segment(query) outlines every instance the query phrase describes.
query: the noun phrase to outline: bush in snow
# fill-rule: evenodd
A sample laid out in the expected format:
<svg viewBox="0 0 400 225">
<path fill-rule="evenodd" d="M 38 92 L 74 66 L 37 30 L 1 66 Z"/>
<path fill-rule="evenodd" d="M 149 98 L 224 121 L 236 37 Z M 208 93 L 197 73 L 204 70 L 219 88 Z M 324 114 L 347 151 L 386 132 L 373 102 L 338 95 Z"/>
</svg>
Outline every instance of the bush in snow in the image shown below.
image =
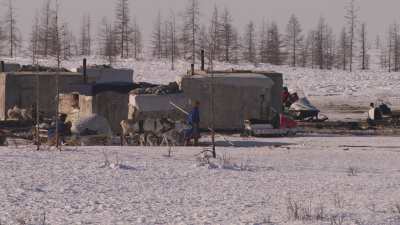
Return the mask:
<svg viewBox="0 0 400 225">
<path fill-rule="evenodd" d="M 358 168 L 350 166 L 350 168 L 349 166 L 347 173 L 348 171 L 348 176 L 357 176 L 359 172 Z"/>
<path fill-rule="evenodd" d="M 209 169 L 222 169 L 240 171 L 254 171 L 254 168 L 250 165 L 251 161 L 249 160 L 243 161 L 237 164 L 229 154 L 218 155 L 216 159 L 213 158 L 211 153 L 208 151 L 203 151 L 203 152 L 199 154 L 197 158 L 198 166 L 208 166 Z"/>
</svg>

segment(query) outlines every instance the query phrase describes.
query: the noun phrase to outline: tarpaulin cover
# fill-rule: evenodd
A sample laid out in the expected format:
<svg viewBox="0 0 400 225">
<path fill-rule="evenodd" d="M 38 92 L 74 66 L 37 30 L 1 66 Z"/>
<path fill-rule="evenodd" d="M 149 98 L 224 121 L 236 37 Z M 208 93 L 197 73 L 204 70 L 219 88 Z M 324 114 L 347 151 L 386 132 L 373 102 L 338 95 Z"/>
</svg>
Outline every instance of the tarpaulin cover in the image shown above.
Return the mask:
<svg viewBox="0 0 400 225">
<path fill-rule="evenodd" d="M 301 99 L 297 101 L 291 105 L 290 110 L 295 111 L 308 111 L 319 112 L 319 110 L 314 106 L 313 106 L 307 98 L 301 98 Z"/>
</svg>

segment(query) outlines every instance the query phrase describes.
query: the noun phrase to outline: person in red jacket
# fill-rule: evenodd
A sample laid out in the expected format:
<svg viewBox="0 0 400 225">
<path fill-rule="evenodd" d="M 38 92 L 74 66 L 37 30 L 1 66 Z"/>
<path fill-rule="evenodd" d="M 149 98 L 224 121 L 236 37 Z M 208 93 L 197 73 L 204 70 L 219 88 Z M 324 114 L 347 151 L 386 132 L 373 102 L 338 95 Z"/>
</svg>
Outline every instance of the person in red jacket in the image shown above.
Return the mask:
<svg viewBox="0 0 400 225">
<path fill-rule="evenodd" d="M 282 103 L 284 103 L 284 104 L 288 101 L 290 94 L 287 87 L 285 87 L 283 88 L 282 97 Z"/>
</svg>

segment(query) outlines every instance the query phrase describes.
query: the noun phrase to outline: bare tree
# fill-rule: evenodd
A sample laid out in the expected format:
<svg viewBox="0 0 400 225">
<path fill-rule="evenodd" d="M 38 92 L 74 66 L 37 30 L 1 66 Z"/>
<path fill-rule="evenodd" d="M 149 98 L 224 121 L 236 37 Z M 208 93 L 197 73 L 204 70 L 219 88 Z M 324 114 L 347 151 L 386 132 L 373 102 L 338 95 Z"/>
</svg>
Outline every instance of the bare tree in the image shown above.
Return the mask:
<svg viewBox="0 0 400 225">
<path fill-rule="evenodd" d="M 337 52 L 337 63 L 338 67 L 344 69 L 342 70 L 346 70 L 347 68 L 348 61 L 347 61 L 349 57 L 348 56 L 348 42 L 347 33 L 345 28 L 343 28 L 340 35 Z"/>
<path fill-rule="evenodd" d="M 118 51 L 120 54 L 122 59 L 123 58 L 129 57 L 129 25 L 130 21 L 129 12 L 129 5 L 128 0 L 117 0 L 116 11 L 115 24 L 116 22 L 115 31 L 117 36 L 118 46 Z"/>
<path fill-rule="evenodd" d="M 52 10 L 51 9 L 51 0 L 45 0 L 41 14 L 42 14 L 42 17 L 40 23 L 40 51 L 39 51 L 42 56 L 46 57 L 49 55 L 50 51 L 51 31 Z"/>
<path fill-rule="evenodd" d="M 16 13 L 15 11 L 16 11 L 14 6 L 12 0 L 8 0 L 7 5 L 7 10 L 5 19 L 4 23 L 6 32 L 6 39 L 8 44 L 9 52 L 9 57 L 14 57 L 15 55 L 16 50 L 19 45 L 21 40 L 20 39 L 18 33 Z"/>
<path fill-rule="evenodd" d="M 290 18 L 286 29 L 286 44 L 287 50 L 290 55 L 289 60 L 291 61 L 290 64 L 294 67 L 296 67 L 297 63 L 297 58 L 298 58 L 297 54 L 299 50 L 299 48 L 303 39 L 303 37 L 301 34 L 302 31 L 301 26 L 296 16 L 293 14 Z"/>
<path fill-rule="evenodd" d="M 394 24 L 393 25 L 392 37 L 393 41 L 393 55 L 394 71 L 399 71 L 400 67 L 400 43 L 399 24 L 396 23 Z"/>
<path fill-rule="evenodd" d="M 267 50 L 266 54 L 267 58 L 267 62 L 272 64 L 275 65 L 281 65 L 282 63 L 282 57 L 281 48 L 282 43 L 281 38 L 279 32 L 278 26 L 276 22 L 272 22 L 268 27 L 267 46 Z"/>
<path fill-rule="evenodd" d="M 213 54 L 210 55 L 214 58 L 212 58 L 213 61 L 217 59 L 219 60 L 221 58 L 219 57 L 221 50 L 220 52 L 221 42 L 221 25 L 219 19 L 220 19 L 219 15 L 219 11 L 216 5 L 215 4 L 214 8 L 209 29 L 210 44 L 211 46 L 210 47 L 212 50 Z"/>
<path fill-rule="evenodd" d="M 82 21 L 80 35 L 80 55 L 84 56 L 88 56 L 91 55 L 91 45 L 92 41 L 91 34 L 91 19 L 89 14 L 87 14 L 83 16 Z"/>
<path fill-rule="evenodd" d="M 241 48 L 242 50 L 241 42 L 242 42 L 238 32 L 236 29 L 232 29 L 232 47 L 230 55 L 230 62 L 235 63 L 239 63 L 240 58 L 241 54 Z"/>
<path fill-rule="evenodd" d="M 361 65 L 361 69 L 364 70 L 368 69 L 369 56 L 367 50 L 367 36 L 366 23 L 362 23 L 361 25 L 360 34 L 360 53 Z"/>
<path fill-rule="evenodd" d="M 349 63 L 350 73 L 353 69 L 353 58 L 354 54 L 353 53 L 354 51 L 356 26 L 357 24 L 357 17 L 358 9 L 356 5 L 355 4 L 355 0 L 350 0 L 350 1 L 346 8 L 346 13 L 345 18 L 347 22 L 348 28 L 349 49 Z"/>
<path fill-rule="evenodd" d="M 200 10 L 199 1 L 197 0 L 188 0 L 188 4 L 186 9 L 184 13 L 183 39 L 186 42 L 182 43 L 185 45 L 185 49 L 191 49 L 191 55 L 190 57 L 192 61 L 192 64 L 195 64 L 196 60 L 196 48 L 197 36 L 200 29 Z"/>
<path fill-rule="evenodd" d="M 324 69 L 325 63 L 325 54 L 324 44 L 326 36 L 326 26 L 325 19 L 322 17 L 321 17 L 318 24 L 316 31 L 315 39 L 315 43 L 316 61 L 316 65 L 319 66 L 319 69 Z"/>
<path fill-rule="evenodd" d="M 245 60 L 252 63 L 256 63 L 256 46 L 255 48 L 256 40 L 255 27 L 253 22 L 251 20 L 246 27 L 245 34 L 244 33 L 243 52 L 243 56 L 244 60 Z"/>
<path fill-rule="evenodd" d="M 154 23 L 154 28 L 152 36 L 152 47 L 153 57 L 160 59 L 162 58 L 162 52 L 163 48 L 162 44 L 162 23 L 161 12 L 159 12 L 155 22 Z"/>
<path fill-rule="evenodd" d="M 205 25 L 202 25 L 199 32 L 198 37 L 198 39 L 197 44 L 198 42 L 198 48 L 204 50 L 209 53 L 210 53 L 211 49 L 210 48 L 210 43 L 208 34 L 207 29 Z M 210 57 L 211 54 L 206 54 L 205 57 L 210 61 L 211 61 L 209 57 Z"/>
<path fill-rule="evenodd" d="M 375 41 L 375 47 L 376 49 L 380 49 L 381 47 L 381 42 L 380 35 L 377 35 Z"/>
<path fill-rule="evenodd" d="M 324 47 L 325 61 L 325 68 L 327 69 L 331 69 L 334 67 L 336 55 L 336 51 L 335 47 L 336 47 L 335 43 L 336 43 L 332 28 L 327 25 L 325 35 Z"/>
<path fill-rule="evenodd" d="M 335 41 L 332 29 L 326 24 L 325 20 L 322 16 L 319 21 L 318 25 L 313 35 L 314 40 L 313 53 L 314 60 L 313 65 L 317 65 L 319 69 L 331 69 L 334 65 L 336 52 L 335 49 Z"/>
<path fill-rule="evenodd" d="M 222 54 L 225 62 L 231 62 L 231 57 L 232 53 L 231 53 L 233 45 L 233 32 L 232 18 L 229 10 L 225 7 L 224 11 L 221 17 L 221 32 L 220 32 L 222 44 L 223 51 Z"/>
<path fill-rule="evenodd" d="M 39 47 L 40 35 L 39 15 L 38 10 L 35 15 L 34 21 L 33 23 L 31 32 L 30 37 L 29 50 L 31 54 L 32 62 L 33 65 L 37 64 L 38 62 Z"/>
<path fill-rule="evenodd" d="M 132 41 L 135 61 L 140 59 L 143 47 L 142 42 L 142 35 L 141 30 L 135 18 L 133 21 L 132 29 L 133 29 L 131 37 L 132 37 Z"/>
<path fill-rule="evenodd" d="M 74 50 L 74 43 L 76 39 L 73 33 L 69 28 L 68 24 L 64 22 L 62 26 L 61 34 L 62 48 L 62 55 L 64 60 L 66 60 L 70 58 L 75 55 Z"/>
<path fill-rule="evenodd" d="M 259 53 L 259 59 L 261 63 L 268 63 L 268 26 L 266 22 L 264 20 L 261 25 L 260 35 L 259 40 L 259 47 L 258 45 Z"/>
<path fill-rule="evenodd" d="M 113 64 L 115 58 L 118 54 L 116 43 L 116 39 L 115 35 L 114 30 L 111 23 L 108 22 L 107 18 L 103 18 L 101 26 L 99 30 L 99 40 L 98 40 L 100 47 L 100 55 L 102 55 L 109 62 L 109 66 Z"/>
<path fill-rule="evenodd" d="M 307 37 L 307 41 L 309 44 L 310 49 L 309 51 L 309 55 L 311 64 L 311 68 L 315 69 L 314 68 L 316 64 L 316 43 L 317 37 L 316 39 L 317 33 L 315 30 L 310 30 Z"/>
<path fill-rule="evenodd" d="M 299 57 L 298 61 L 300 66 L 302 67 L 306 67 L 309 60 L 310 52 L 310 46 L 311 44 L 308 38 L 306 39 L 302 39 L 304 40 L 300 43 L 299 52 Z"/>
<path fill-rule="evenodd" d="M 170 19 L 168 23 L 169 33 L 168 31 L 169 36 L 168 40 L 168 47 L 170 52 L 171 60 L 171 70 L 174 70 L 175 68 L 175 62 L 176 58 L 179 53 L 178 47 L 177 46 L 176 27 L 176 20 L 175 13 L 172 11 L 171 10 Z"/>
</svg>

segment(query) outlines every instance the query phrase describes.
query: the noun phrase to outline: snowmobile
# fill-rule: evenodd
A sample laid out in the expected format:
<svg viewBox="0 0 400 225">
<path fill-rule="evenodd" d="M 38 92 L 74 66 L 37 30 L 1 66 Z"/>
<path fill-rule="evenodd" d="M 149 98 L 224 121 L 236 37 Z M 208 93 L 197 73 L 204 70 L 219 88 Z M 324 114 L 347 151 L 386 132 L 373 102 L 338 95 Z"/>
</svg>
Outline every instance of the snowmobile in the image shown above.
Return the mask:
<svg viewBox="0 0 400 225">
<path fill-rule="evenodd" d="M 266 137 L 277 137 L 290 136 L 294 136 L 298 133 L 297 123 L 293 120 L 282 114 L 279 117 L 279 124 L 277 125 L 272 124 L 271 121 L 265 120 L 255 119 L 245 120 L 244 125 L 245 129 L 244 130 L 243 136 Z"/>
<path fill-rule="evenodd" d="M 320 114 L 320 110 L 310 103 L 310 101 L 306 98 L 302 98 L 297 101 L 293 103 L 290 107 L 288 111 L 289 115 L 293 117 L 295 120 L 309 122 L 323 122 L 329 119 L 328 118 L 328 117 L 324 115 Z"/>
</svg>

